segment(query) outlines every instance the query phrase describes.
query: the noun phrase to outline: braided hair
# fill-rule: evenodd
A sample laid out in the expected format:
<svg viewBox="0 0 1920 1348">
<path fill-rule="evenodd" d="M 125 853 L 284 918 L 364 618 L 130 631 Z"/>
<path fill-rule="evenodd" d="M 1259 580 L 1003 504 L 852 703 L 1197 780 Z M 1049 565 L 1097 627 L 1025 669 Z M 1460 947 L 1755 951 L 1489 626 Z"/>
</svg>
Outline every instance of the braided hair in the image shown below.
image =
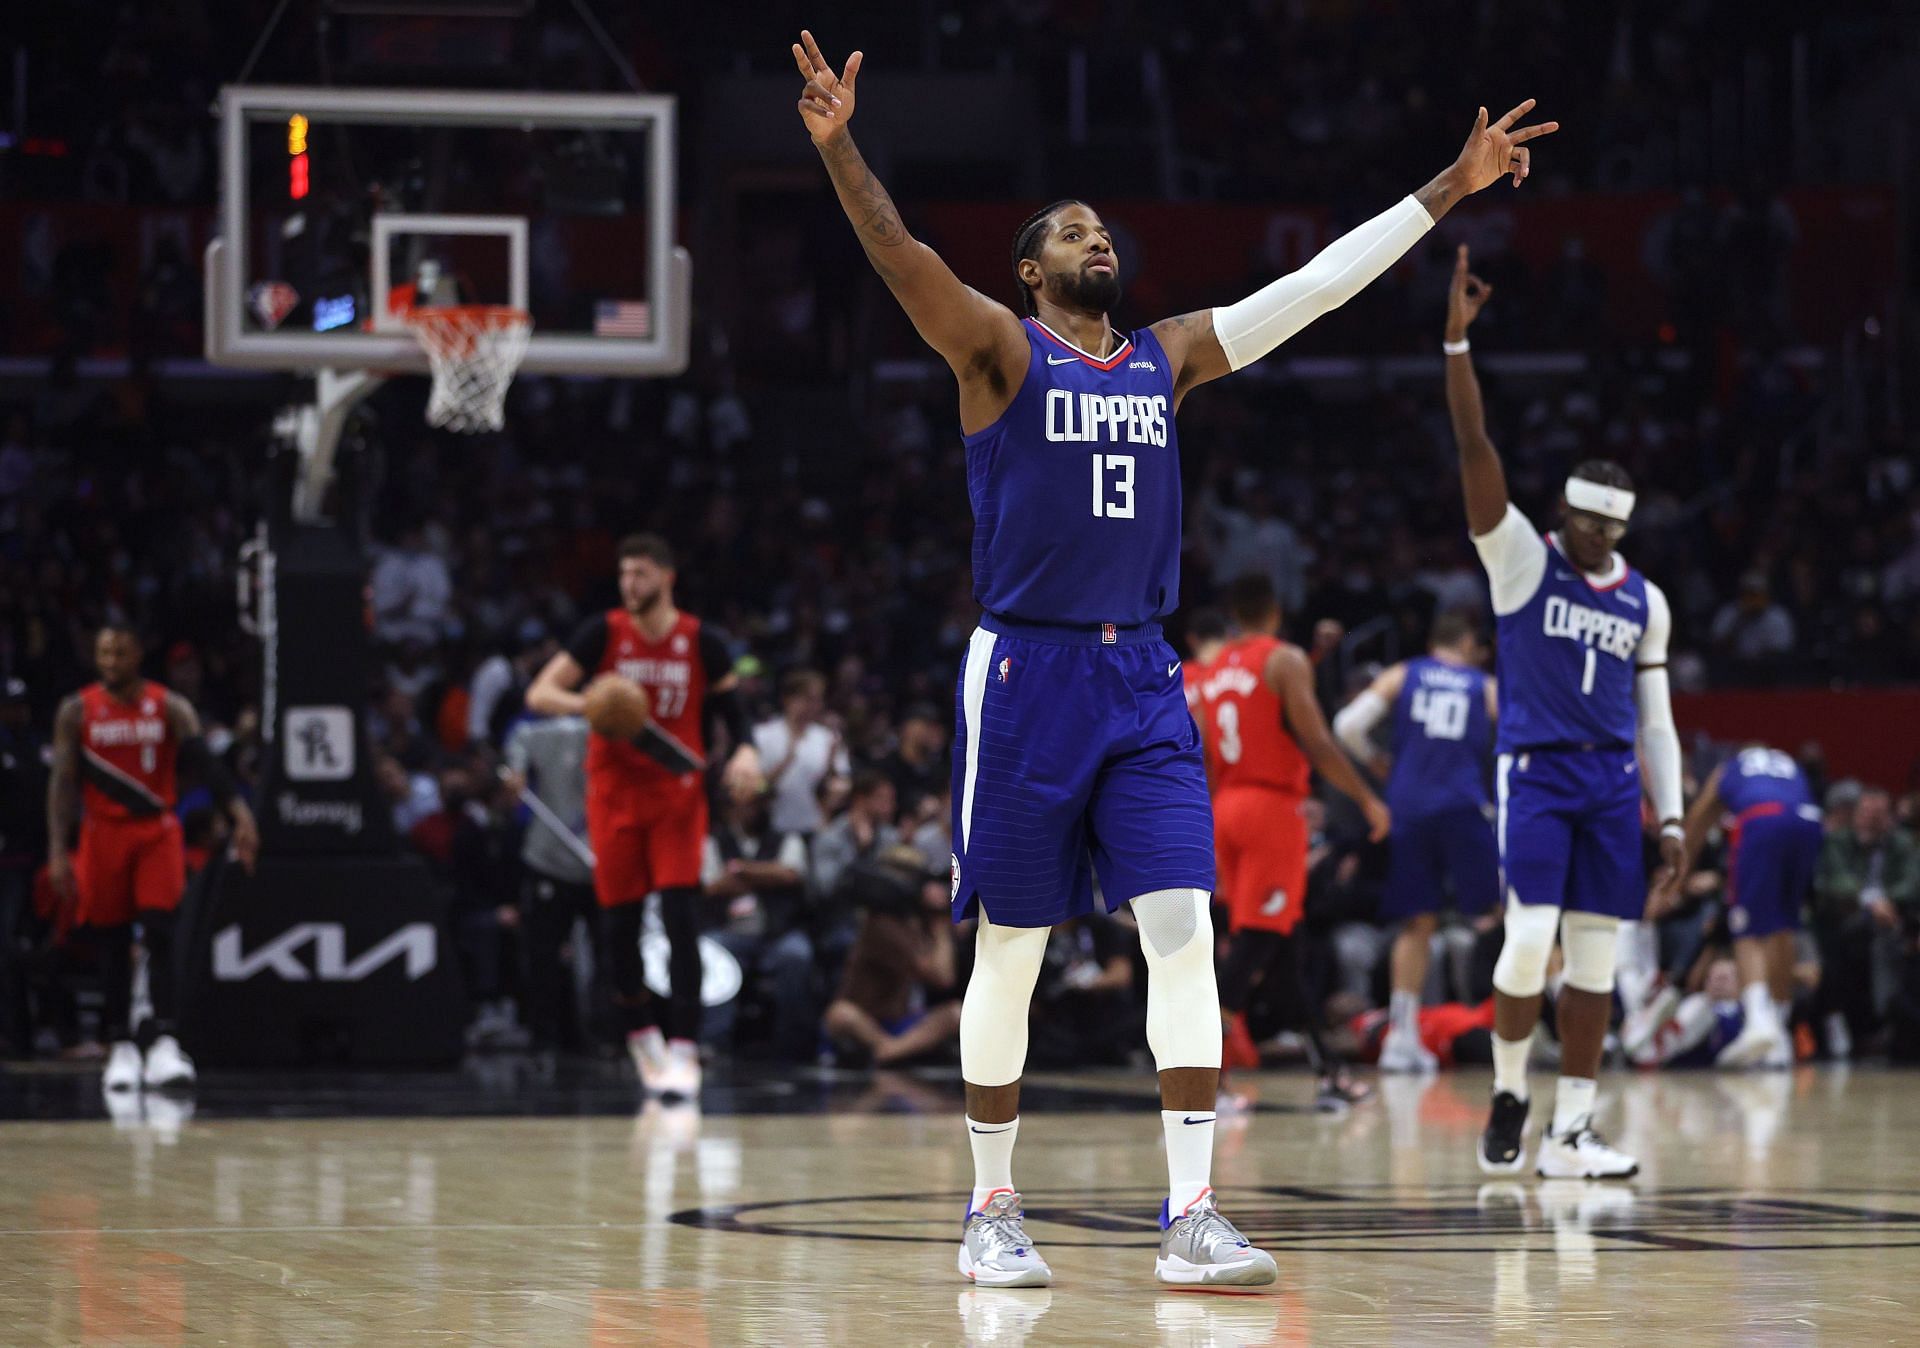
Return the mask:
<svg viewBox="0 0 1920 1348">
<path fill-rule="evenodd" d="M 1037 316 L 1037 304 L 1033 291 L 1019 274 L 1019 264 L 1024 260 L 1037 258 L 1045 238 L 1050 218 L 1063 207 L 1082 203 L 1075 199 L 1061 199 L 1034 213 L 1021 224 L 1015 234 L 1012 253 L 1012 264 L 1025 316 Z"/>
</svg>

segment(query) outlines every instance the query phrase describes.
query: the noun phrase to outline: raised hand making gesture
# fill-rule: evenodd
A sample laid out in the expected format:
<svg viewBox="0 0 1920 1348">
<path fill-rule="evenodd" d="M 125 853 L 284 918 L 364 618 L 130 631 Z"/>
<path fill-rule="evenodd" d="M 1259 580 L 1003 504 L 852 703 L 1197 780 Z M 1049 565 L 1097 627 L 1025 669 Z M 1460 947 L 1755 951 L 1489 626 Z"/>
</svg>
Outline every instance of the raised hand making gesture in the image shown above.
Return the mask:
<svg viewBox="0 0 1920 1348">
<path fill-rule="evenodd" d="M 1446 341 L 1456 343 L 1465 339 L 1467 330 L 1493 292 L 1491 285 L 1469 271 L 1469 247 L 1463 243 L 1458 246 L 1449 289 L 1444 335 Z"/>
<path fill-rule="evenodd" d="M 1487 108 L 1479 108 L 1474 127 L 1454 165 L 1462 175 L 1468 192 L 1477 192 L 1505 175 L 1511 175 L 1513 185 L 1517 188 L 1530 172 L 1530 153 L 1525 142 L 1558 131 L 1559 123 L 1551 121 L 1514 130 L 1514 123 L 1535 106 L 1535 99 L 1528 98 L 1489 127 Z"/>
<path fill-rule="evenodd" d="M 845 129 L 854 112 L 857 74 L 863 59 L 863 52 L 855 51 L 847 58 L 842 75 L 836 75 L 810 32 L 803 29 L 800 43 L 792 44 L 791 49 L 801 76 L 806 81 L 798 106 L 803 121 L 816 144 L 824 143 Z"/>
</svg>

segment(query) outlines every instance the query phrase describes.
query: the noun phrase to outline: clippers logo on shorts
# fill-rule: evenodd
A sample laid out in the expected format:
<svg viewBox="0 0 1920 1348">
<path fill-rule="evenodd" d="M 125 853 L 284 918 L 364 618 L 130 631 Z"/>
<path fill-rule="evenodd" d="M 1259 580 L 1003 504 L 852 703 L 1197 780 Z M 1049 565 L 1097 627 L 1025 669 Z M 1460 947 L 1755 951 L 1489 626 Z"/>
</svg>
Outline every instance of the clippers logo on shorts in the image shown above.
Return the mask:
<svg viewBox="0 0 1920 1348">
<path fill-rule="evenodd" d="M 1011 404 L 995 423 L 966 437 L 969 494 L 975 520 L 973 563 L 975 597 L 986 612 L 1028 622 L 1089 628 L 1132 627 L 1155 620 L 1177 604 L 1182 506 L 1173 392 L 1169 362 L 1150 329 L 1107 340 L 1112 354 L 1095 357 L 1031 318 L 1022 325 L 1030 344 L 1027 368 Z"/>
<path fill-rule="evenodd" d="M 1110 645 L 1117 643 L 1117 629 L 1115 624 L 1109 623 L 1102 623 L 1102 643 Z"/>
</svg>

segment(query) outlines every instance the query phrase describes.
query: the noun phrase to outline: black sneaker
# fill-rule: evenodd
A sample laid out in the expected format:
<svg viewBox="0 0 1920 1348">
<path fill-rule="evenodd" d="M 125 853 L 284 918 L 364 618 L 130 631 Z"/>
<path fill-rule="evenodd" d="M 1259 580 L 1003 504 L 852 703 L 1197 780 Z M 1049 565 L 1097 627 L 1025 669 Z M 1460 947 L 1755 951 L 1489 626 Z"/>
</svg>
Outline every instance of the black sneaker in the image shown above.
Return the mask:
<svg viewBox="0 0 1920 1348">
<path fill-rule="evenodd" d="M 1486 1173 L 1498 1174 L 1519 1172 L 1524 1166 L 1524 1132 L 1530 1104 L 1507 1091 L 1497 1091 L 1493 1096 L 1489 1120 L 1478 1145 L 1477 1154 L 1480 1167 Z"/>
</svg>

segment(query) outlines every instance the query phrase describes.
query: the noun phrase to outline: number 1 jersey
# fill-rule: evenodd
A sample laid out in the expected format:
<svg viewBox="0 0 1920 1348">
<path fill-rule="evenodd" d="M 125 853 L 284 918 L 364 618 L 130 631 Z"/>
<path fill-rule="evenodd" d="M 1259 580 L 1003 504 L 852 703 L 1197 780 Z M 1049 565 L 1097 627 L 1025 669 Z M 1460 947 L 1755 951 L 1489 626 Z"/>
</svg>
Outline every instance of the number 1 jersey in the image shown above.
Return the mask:
<svg viewBox="0 0 1920 1348">
<path fill-rule="evenodd" d="M 1030 351 L 1026 371 L 1012 403 L 994 424 L 965 438 L 969 493 L 975 524 L 972 556 L 975 598 L 986 612 L 1031 623 L 1082 627 L 1147 624 L 1177 606 L 1182 509 L 1177 437 L 1174 428 L 1172 371 L 1166 354 L 1149 329 L 1134 331 L 1111 355 L 1095 358 L 1031 317 L 1023 323 Z"/>
<path fill-rule="evenodd" d="M 1498 751 L 1504 754 L 1551 747 L 1633 748 L 1637 731 L 1636 668 L 1665 664 L 1671 623 L 1669 605 L 1661 591 L 1616 553 L 1609 574 L 1592 578 L 1580 572 L 1552 536 L 1543 538 L 1512 505 L 1496 528 L 1473 539 L 1489 576 L 1497 625 L 1499 676 Z"/>
</svg>

